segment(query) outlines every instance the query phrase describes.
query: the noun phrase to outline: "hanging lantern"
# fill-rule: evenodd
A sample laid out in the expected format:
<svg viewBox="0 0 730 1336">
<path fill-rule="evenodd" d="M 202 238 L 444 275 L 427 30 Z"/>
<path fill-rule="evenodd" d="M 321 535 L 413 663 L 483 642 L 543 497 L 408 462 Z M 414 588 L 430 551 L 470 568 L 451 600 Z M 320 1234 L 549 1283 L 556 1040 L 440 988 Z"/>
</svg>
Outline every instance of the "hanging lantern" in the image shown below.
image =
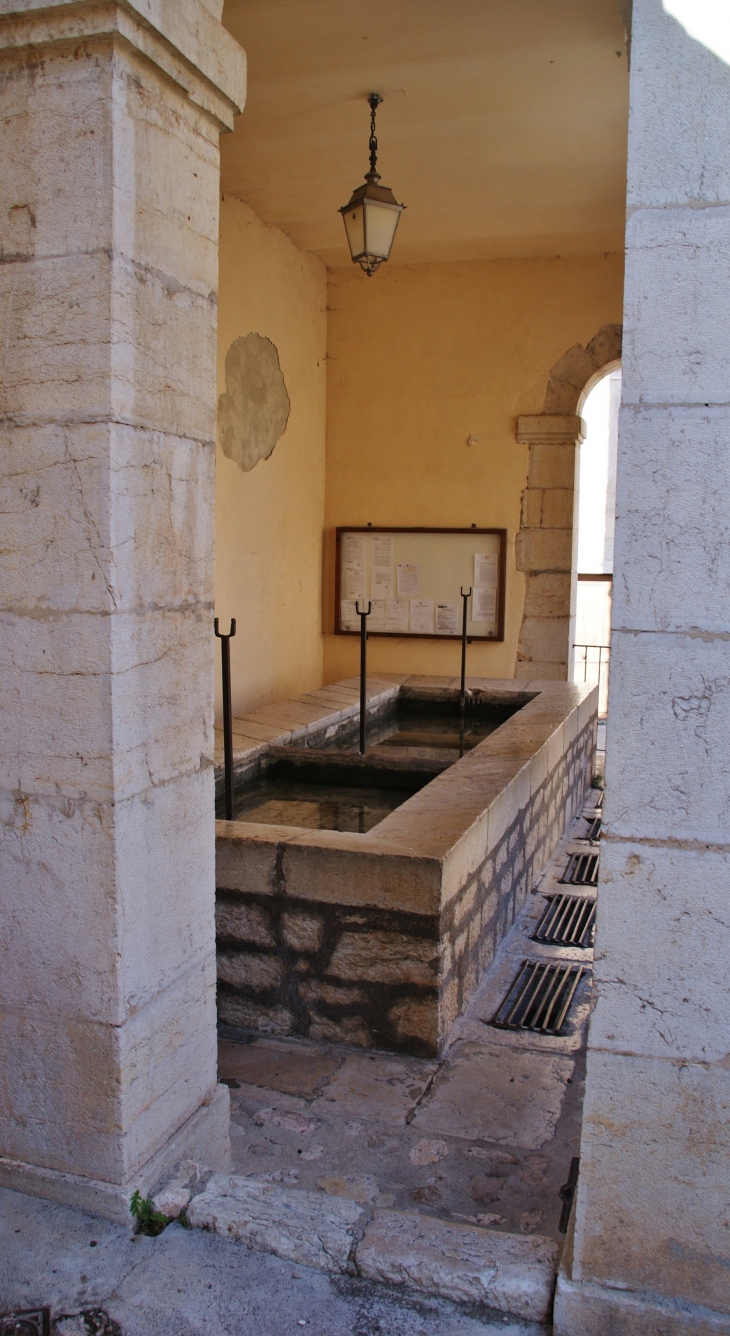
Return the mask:
<svg viewBox="0 0 730 1336">
<path fill-rule="evenodd" d="M 391 189 L 380 185 L 380 177 L 376 169 L 377 155 L 377 140 L 375 134 L 375 120 L 377 107 L 383 100 L 379 94 L 374 93 L 367 98 L 371 109 L 371 126 L 369 143 L 370 161 L 370 170 L 364 177 L 366 184 L 355 189 L 348 204 L 340 209 L 345 226 L 349 248 L 353 262 L 360 264 L 368 276 L 372 276 L 382 262 L 388 260 L 401 213 L 405 206 L 397 203 Z"/>
</svg>

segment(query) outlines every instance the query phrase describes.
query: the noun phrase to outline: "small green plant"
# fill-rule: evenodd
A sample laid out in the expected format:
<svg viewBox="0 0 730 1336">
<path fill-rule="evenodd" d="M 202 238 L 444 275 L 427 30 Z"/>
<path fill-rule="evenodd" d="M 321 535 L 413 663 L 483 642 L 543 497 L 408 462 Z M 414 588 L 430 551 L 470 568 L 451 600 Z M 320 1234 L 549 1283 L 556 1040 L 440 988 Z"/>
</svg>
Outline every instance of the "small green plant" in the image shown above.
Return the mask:
<svg viewBox="0 0 730 1336">
<path fill-rule="evenodd" d="M 604 778 L 601 774 L 595 773 L 591 780 L 591 787 L 599 789 L 604 789 Z"/>
<path fill-rule="evenodd" d="M 153 1237 L 160 1234 L 166 1227 L 169 1222 L 167 1217 L 154 1209 L 153 1200 L 141 1197 L 139 1190 L 135 1190 L 130 1203 L 130 1209 L 132 1216 L 138 1221 L 138 1233 Z"/>
</svg>

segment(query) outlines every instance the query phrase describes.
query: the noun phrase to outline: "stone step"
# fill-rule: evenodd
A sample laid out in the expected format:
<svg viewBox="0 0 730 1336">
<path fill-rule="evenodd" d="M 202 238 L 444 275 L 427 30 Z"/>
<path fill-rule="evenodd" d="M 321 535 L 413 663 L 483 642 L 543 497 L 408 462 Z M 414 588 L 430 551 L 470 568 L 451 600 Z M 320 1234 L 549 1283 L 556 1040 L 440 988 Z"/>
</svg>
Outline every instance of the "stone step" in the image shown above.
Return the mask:
<svg viewBox="0 0 730 1336">
<path fill-rule="evenodd" d="M 214 1175 L 204 1192 L 193 1198 L 186 1215 L 190 1225 L 210 1229 L 226 1237 L 243 1240 L 254 1249 L 330 1272 L 345 1272 L 458 1301 L 483 1304 L 507 1314 L 540 1323 L 548 1314 L 559 1257 L 559 1245 L 549 1238 L 510 1234 L 451 1222 L 415 1212 L 380 1210 L 368 1212 L 352 1200 L 281 1186 L 234 1175 Z"/>
</svg>

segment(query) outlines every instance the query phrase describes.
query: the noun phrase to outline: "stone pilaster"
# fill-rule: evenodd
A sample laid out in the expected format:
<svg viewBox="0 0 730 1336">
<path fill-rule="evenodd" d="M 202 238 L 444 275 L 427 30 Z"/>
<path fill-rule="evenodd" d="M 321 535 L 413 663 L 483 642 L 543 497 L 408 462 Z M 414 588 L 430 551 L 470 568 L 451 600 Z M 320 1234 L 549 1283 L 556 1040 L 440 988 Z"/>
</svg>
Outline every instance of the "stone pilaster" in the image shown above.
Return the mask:
<svg viewBox="0 0 730 1336">
<path fill-rule="evenodd" d="M 146 1190 L 170 1162 L 187 1154 L 222 1164 L 227 1148 L 227 1092 L 215 1083 L 212 566 L 219 134 L 244 102 L 244 55 L 221 26 L 217 0 L 108 0 L 104 3 L 0 0 L 0 111 L 3 121 L 0 185 L 0 489 L 2 517 L 0 576 L 0 903 L 3 967 L 0 977 L 0 1183 L 123 1218 L 134 1186 Z"/>
<path fill-rule="evenodd" d="M 585 437 L 583 418 L 574 414 L 545 413 L 518 417 L 516 440 L 529 446 L 527 485 L 523 493 L 521 527 L 515 541 L 516 567 L 526 574 L 525 605 L 519 641 L 515 677 L 567 680 L 569 663 L 576 458 L 576 447 Z"/>
<path fill-rule="evenodd" d="M 607 788 L 596 950 L 597 1004 L 590 1029 L 585 1111 L 574 1241 L 558 1284 L 555 1331 L 562 1336 L 661 1332 L 666 1336 L 730 1332 L 730 1036 L 730 923 L 727 910 L 730 879 L 730 637 L 728 513 L 730 486 L 730 176 L 730 67 L 713 52 L 713 25 L 724 22 L 723 6 L 708 6 L 690 35 L 659 0 L 633 0 L 623 395 L 619 432 L 612 652 L 607 751 Z"/>
</svg>

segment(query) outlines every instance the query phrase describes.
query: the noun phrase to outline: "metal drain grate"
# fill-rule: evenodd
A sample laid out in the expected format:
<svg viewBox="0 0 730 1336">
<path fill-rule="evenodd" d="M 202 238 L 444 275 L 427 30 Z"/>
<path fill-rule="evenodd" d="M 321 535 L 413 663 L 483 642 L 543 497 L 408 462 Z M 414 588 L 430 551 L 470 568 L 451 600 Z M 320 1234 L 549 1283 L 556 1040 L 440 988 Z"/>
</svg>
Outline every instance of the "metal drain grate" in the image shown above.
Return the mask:
<svg viewBox="0 0 730 1336">
<path fill-rule="evenodd" d="M 568 863 L 560 880 L 560 884 L 597 887 L 598 877 L 599 854 L 595 852 L 570 854 Z"/>
<path fill-rule="evenodd" d="M 50 1336 L 51 1331 L 50 1308 L 45 1307 L 41 1309 L 18 1311 L 0 1318 L 0 1336 Z"/>
<path fill-rule="evenodd" d="M 595 842 L 599 840 L 603 818 L 599 815 L 593 818 L 582 818 L 588 822 L 588 830 L 583 838 L 591 842 Z"/>
<path fill-rule="evenodd" d="M 522 967 L 492 1023 L 496 1027 L 514 1030 L 529 1030 L 547 1034 L 557 1034 L 560 1030 L 578 985 L 585 972 L 584 966 L 573 964 L 553 964 L 531 961 L 524 961 Z"/>
<path fill-rule="evenodd" d="M 552 945 L 565 945 L 583 948 L 592 947 L 595 929 L 596 903 L 592 898 L 567 894 L 555 894 L 547 897 L 548 903 L 540 919 L 532 940 Z"/>
</svg>

